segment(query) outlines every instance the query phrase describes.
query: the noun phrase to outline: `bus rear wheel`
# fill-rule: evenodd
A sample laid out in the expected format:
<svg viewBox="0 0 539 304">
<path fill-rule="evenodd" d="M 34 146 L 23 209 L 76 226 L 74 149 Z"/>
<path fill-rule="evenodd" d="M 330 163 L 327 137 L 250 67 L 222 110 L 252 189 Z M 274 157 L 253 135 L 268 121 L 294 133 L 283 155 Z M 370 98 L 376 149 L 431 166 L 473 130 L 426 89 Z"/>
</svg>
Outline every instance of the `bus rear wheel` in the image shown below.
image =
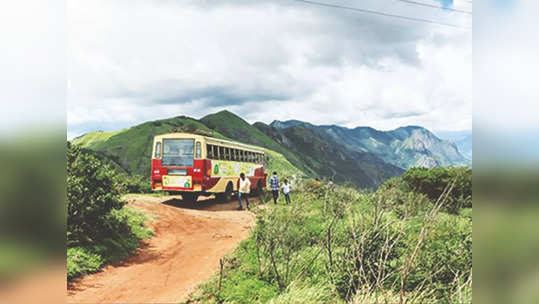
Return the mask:
<svg viewBox="0 0 539 304">
<path fill-rule="evenodd" d="M 224 203 L 231 201 L 232 197 L 233 187 L 231 183 L 229 183 L 226 188 L 225 192 L 223 193 L 218 193 L 216 196 L 217 201 Z"/>
<path fill-rule="evenodd" d="M 197 201 L 198 197 L 198 195 L 194 193 L 186 192 L 184 193 L 182 193 L 182 197 L 183 201 L 189 203 L 193 203 Z"/>
</svg>

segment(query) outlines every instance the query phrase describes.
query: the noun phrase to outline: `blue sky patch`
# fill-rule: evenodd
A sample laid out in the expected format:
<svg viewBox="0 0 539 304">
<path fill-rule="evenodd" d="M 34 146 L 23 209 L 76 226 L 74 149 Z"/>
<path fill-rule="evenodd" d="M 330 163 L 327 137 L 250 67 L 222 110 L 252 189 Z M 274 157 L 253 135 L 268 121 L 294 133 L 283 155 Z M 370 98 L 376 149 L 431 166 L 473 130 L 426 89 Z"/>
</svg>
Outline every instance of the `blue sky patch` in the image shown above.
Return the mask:
<svg viewBox="0 0 539 304">
<path fill-rule="evenodd" d="M 452 7 L 453 5 L 453 0 L 436 0 L 436 1 L 441 3 L 444 8 Z"/>
</svg>

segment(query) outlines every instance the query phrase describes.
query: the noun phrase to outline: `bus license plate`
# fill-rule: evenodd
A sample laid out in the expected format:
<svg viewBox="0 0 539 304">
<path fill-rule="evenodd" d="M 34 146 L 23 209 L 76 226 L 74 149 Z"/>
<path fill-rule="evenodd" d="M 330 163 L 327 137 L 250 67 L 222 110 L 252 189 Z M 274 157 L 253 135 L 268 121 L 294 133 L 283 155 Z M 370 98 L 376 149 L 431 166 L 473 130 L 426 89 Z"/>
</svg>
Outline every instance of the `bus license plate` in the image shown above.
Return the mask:
<svg viewBox="0 0 539 304">
<path fill-rule="evenodd" d="M 162 177 L 163 185 L 163 186 L 168 187 L 174 187 L 191 188 L 192 183 L 192 179 L 191 176 L 176 176 L 166 175 Z"/>
</svg>

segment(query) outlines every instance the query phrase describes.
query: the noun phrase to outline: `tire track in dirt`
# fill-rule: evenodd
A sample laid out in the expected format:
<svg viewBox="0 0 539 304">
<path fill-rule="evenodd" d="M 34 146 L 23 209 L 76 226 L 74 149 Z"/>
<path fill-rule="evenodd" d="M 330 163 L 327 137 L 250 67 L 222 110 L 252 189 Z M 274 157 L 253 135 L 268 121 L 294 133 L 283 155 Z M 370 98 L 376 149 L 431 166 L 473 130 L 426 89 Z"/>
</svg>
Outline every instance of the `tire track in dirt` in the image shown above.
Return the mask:
<svg viewBox="0 0 539 304">
<path fill-rule="evenodd" d="M 141 195 L 130 195 L 126 197 L 129 201 L 128 206 L 146 211 L 154 219 L 147 224 L 154 230 L 154 236 L 150 239 L 143 241 L 140 248 L 136 250 L 135 254 L 122 263 L 106 266 L 101 272 L 86 276 L 68 285 L 68 303 L 142 303 L 146 302 L 175 303 L 183 299 L 200 283 L 208 279 L 219 268 L 219 259 L 236 248 L 239 242 L 248 236 L 248 232 L 254 223 L 254 217 L 252 213 L 244 211 L 236 211 L 237 201 L 221 205 L 210 199 L 187 205 L 177 197 L 157 197 Z"/>
</svg>

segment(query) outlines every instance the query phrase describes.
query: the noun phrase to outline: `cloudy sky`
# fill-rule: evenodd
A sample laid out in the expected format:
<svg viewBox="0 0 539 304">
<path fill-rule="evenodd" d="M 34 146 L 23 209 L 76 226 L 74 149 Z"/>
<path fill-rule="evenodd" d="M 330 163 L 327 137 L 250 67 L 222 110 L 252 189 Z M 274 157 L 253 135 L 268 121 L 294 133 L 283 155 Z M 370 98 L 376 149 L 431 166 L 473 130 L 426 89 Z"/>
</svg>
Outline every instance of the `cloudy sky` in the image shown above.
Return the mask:
<svg viewBox="0 0 539 304">
<path fill-rule="evenodd" d="M 380 129 L 391 129 L 404 125 L 421 125 L 438 132 L 472 130 L 472 15 L 439 8 L 426 7 L 395 0 L 365 0 L 361 1 L 325 0 L 321 2 L 422 19 L 454 25 L 458 28 L 423 22 L 419 22 L 290 0 L 262 1 L 235 0 L 153 1 L 121 0 L 92 1 L 74 0 L 67 2 L 67 108 L 68 139 L 93 130 L 116 130 L 150 120 L 186 115 L 197 118 L 224 109 L 234 112 L 250 122 L 297 119 L 319 124 L 337 124 L 350 127 L 371 126 Z M 420 0 L 424 3 L 472 12 L 471 0 L 442 1 Z"/>
</svg>

